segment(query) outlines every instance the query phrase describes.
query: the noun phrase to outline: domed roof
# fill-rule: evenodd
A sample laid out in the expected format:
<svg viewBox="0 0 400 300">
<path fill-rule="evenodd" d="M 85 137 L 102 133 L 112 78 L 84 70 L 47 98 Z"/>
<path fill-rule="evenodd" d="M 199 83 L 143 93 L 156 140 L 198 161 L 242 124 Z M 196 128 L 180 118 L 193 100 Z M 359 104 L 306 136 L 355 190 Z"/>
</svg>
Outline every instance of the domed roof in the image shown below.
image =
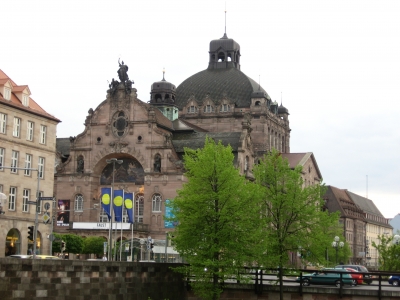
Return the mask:
<svg viewBox="0 0 400 300">
<path fill-rule="evenodd" d="M 207 69 L 193 75 L 182 82 L 176 89 L 176 104 L 181 110 L 185 107 L 189 98 L 194 97 L 197 102 L 201 104 L 207 96 L 217 104 L 226 98 L 237 107 L 250 107 L 252 98 L 264 97 L 270 100 L 270 98 L 266 91 L 257 83 L 252 79 L 244 74 L 240 69 L 240 45 L 232 39 L 228 38 L 225 33 L 223 37 L 219 39 L 210 41 L 209 64 Z"/>
<path fill-rule="evenodd" d="M 281 104 L 278 108 L 278 114 L 285 114 L 283 113 L 289 114 L 289 112 L 287 108 L 282 105 L 282 102 Z"/>
<path fill-rule="evenodd" d="M 174 90 L 177 88 L 173 84 L 165 80 L 164 75 L 164 71 L 163 73 L 163 79 L 160 81 L 154 82 L 151 87 L 151 90 L 153 91 L 162 90 L 160 91 L 167 90 Z"/>
<path fill-rule="evenodd" d="M 227 69 L 207 69 L 193 75 L 182 82 L 178 87 L 176 91 L 176 105 L 181 109 L 185 106 L 189 98 L 193 95 L 198 102 L 201 104 L 207 95 L 218 104 L 222 99 L 227 98 L 231 102 L 236 104 L 236 107 L 250 107 L 253 92 L 263 92 L 259 94 L 269 98 L 267 92 L 252 79 L 236 68 L 229 68 Z"/>
</svg>

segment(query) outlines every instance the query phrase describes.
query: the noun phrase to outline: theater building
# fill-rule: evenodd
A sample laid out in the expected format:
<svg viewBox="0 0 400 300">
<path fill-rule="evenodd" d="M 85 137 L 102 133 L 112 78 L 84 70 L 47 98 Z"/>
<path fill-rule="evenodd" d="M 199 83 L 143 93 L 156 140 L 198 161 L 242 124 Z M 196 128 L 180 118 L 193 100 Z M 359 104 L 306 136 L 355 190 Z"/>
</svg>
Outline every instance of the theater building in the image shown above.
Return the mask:
<svg viewBox="0 0 400 300">
<path fill-rule="evenodd" d="M 100 194 L 102 188 L 114 185 L 114 189 L 134 193 L 135 221 L 133 225 L 133 237 L 138 239 L 150 236 L 156 241 L 165 241 L 166 233 L 173 230 L 173 225 L 164 222 L 163 217 L 166 212 L 165 201 L 174 199 L 185 180 L 182 159 L 185 147 L 197 149 L 203 147 L 206 135 L 232 146 L 235 158 L 234 163 L 250 181 L 253 177 L 251 171 L 253 166 L 262 156 L 273 148 L 290 156 L 290 138 L 289 111 L 282 104 L 278 105 L 259 84 L 240 70 L 241 46 L 225 34 L 222 38 L 210 41 L 208 68 L 187 78 L 177 87 L 163 78 L 151 84 L 150 99 L 139 100 L 133 82 L 129 78 L 127 64 L 119 63 L 118 75 L 119 81 L 113 79 L 107 90 L 107 96 L 95 109 L 89 108 L 84 131 L 74 136 L 57 139 L 57 165 L 54 184 L 57 203 L 66 213 L 58 212 L 56 231 L 62 233 L 75 233 L 82 236 L 103 236 L 108 239 L 108 217 L 100 206 Z M 313 171 L 309 178 L 321 180 L 321 176 L 313 156 L 304 153 L 302 157 L 307 156 L 307 170 Z M 131 239 L 132 233 L 125 213 L 122 226 L 122 239 Z M 122 164 L 113 163 L 112 159 L 120 160 Z"/>
</svg>

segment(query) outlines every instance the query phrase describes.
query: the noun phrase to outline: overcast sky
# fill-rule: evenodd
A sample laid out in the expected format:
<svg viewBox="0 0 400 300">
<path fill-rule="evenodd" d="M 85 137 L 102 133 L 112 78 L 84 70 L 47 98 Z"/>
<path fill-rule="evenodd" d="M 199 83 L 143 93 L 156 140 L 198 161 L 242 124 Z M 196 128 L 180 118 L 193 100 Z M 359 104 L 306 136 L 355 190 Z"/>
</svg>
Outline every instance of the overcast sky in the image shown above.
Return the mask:
<svg viewBox="0 0 400 300">
<path fill-rule="evenodd" d="M 241 45 L 241 71 L 261 84 L 273 100 L 280 102 L 289 109 L 291 132 L 291 152 L 313 152 L 323 176 L 325 184 L 348 190 L 372 200 L 385 217 L 391 218 L 400 213 L 400 41 L 400 1 L 358 1 L 248 0 L 156 1 L 48 0 L 5 1 L 1 7 L 1 21 L 4 27 L 1 35 L 0 68 L 19 85 L 28 84 L 33 98 L 48 112 L 61 120 L 57 130 L 57 137 L 75 136 L 83 131 L 85 118 L 90 107 L 94 109 L 105 99 L 109 81 L 117 76 L 119 57 L 129 66 L 128 76 L 134 80 L 139 99 L 148 102 L 151 84 L 162 79 L 162 69 L 166 70 L 165 78 L 177 86 L 186 78 L 207 68 L 209 41 L 223 37 L 225 29 L 225 5 L 227 35 Z"/>
</svg>

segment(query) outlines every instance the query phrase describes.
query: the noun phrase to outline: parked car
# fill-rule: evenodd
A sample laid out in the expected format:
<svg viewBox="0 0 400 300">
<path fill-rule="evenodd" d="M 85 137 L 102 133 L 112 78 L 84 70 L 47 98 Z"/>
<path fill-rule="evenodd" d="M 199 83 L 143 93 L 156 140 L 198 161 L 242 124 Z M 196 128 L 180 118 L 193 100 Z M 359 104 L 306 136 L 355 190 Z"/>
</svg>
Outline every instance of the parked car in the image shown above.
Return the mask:
<svg viewBox="0 0 400 300">
<path fill-rule="evenodd" d="M 334 268 L 340 268 L 344 269 L 347 268 L 351 268 L 356 270 L 359 272 L 363 273 L 367 273 L 369 272 L 367 268 L 365 266 L 359 265 L 339 264 L 341 265 L 334 266 L 336 267 Z M 373 279 L 373 278 L 371 275 L 367 274 L 363 274 L 363 281 L 369 285 L 372 283 Z"/>
<path fill-rule="evenodd" d="M 36 255 L 36 259 L 47 259 L 56 260 L 60 260 L 61 258 L 57 256 L 45 255 Z M 33 255 L 31 255 L 32 260 L 33 259 Z"/>
<path fill-rule="evenodd" d="M 388 283 L 394 286 L 399 286 L 400 282 L 400 275 L 391 275 L 390 277 L 389 275 Z"/>
<path fill-rule="evenodd" d="M 12 258 L 24 259 L 28 259 L 32 257 L 32 255 L 28 255 L 14 254 L 16 255 L 12 255 L 6 256 Z"/>
<path fill-rule="evenodd" d="M 333 269 L 323 269 L 325 270 L 315 272 L 310 274 L 304 274 L 300 279 L 300 276 L 296 278 L 296 281 L 301 283 L 304 286 L 308 286 L 312 284 L 334 285 L 338 287 L 340 286 L 340 279 L 343 285 L 353 285 L 353 279 L 349 273 Z"/>
</svg>

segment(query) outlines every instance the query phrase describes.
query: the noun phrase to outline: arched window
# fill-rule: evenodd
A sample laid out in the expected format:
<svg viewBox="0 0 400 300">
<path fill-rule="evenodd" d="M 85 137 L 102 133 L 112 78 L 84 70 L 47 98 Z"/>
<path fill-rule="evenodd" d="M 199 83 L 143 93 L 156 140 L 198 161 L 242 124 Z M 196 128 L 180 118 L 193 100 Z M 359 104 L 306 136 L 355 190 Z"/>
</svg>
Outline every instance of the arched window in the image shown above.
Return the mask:
<svg viewBox="0 0 400 300">
<path fill-rule="evenodd" d="M 161 212 L 161 205 L 162 199 L 160 194 L 154 194 L 152 198 L 152 211 L 155 212 Z"/>
<path fill-rule="evenodd" d="M 138 223 L 143 223 L 144 205 L 144 195 L 140 193 L 136 195 L 135 204 L 135 218 Z"/>
<path fill-rule="evenodd" d="M 75 211 L 83 211 L 83 195 L 79 194 L 78 193 L 75 197 L 75 201 L 74 208 Z"/>
<path fill-rule="evenodd" d="M 187 109 L 187 112 L 190 113 L 197 113 L 197 107 L 192 105 L 193 106 L 189 106 Z"/>
<path fill-rule="evenodd" d="M 204 112 L 206 113 L 210 113 L 214 111 L 214 110 L 213 106 L 209 105 L 205 105 L 207 106 L 204 106 Z"/>
<path fill-rule="evenodd" d="M 7 256 L 15 254 L 21 254 L 21 237 L 20 233 L 17 229 L 13 228 L 8 232 L 5 240 L 6 244 L 5 247 L 5 256 Z"/>
<path fill-rule="evenodd" d="M 230 106 L 227 104 L 222 104 L 221 107 L 220 111 L 222 112 L 226 112 L 230 111 Z"/>
</svg>

